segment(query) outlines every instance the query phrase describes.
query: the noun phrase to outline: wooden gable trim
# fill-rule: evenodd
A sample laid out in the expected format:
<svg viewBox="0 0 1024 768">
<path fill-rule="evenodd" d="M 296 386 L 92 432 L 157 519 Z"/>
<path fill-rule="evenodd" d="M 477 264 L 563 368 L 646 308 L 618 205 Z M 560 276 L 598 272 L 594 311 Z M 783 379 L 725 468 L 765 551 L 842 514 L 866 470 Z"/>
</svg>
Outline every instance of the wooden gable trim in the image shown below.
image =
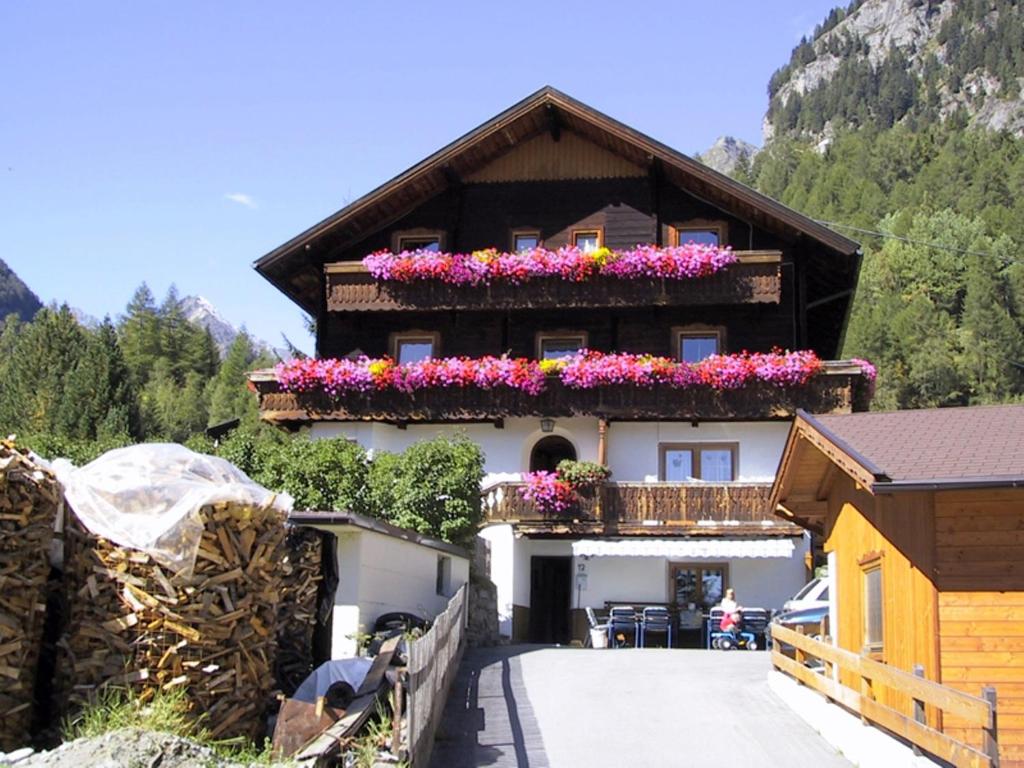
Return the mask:
<svg viewBox="0 0 1024 768">
<path fill-rule="evenodd" d="M 797 212 L 550 87 L 543 88 L 417 164 L 258 259 L 253 267 L 306 310 L 310 299 L 305 290 L 288 277 L 296 271 L 310 267 L 301 253 L 310 249 L 316 241 L 346 225 L 350 231 L 340 233 L 339 242 L 351 242 L 376 231 L 446 189 L 453 173 L 462 177 L 530 137 L 550 131 L 549 110 L 557 110 L 559 134 L 569 130 L 625 159 L 649 167 L 651 163 L 661 162 L 667 180 L 715 200 L 710 204 L 732 213 L 737 206 L 750 208 L 751 219 L 770 229 L 784 229 L 810 237 L 838 253 L 848 255 L 860 253 L 855 242 Z M 378 212 L 364 216 L 376 207 Z"/>
</svg>

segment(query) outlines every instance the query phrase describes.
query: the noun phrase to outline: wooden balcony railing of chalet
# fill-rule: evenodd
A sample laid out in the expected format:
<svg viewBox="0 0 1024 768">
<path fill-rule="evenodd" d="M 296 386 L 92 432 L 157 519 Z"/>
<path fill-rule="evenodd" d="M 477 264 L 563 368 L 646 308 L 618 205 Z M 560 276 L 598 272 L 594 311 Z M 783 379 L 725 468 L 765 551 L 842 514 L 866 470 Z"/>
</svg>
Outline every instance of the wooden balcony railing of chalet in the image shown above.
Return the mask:
<svg viewBox="0 0 1024 768">
<path fill-rule="evenodd" d="M 826 361 L 824 371 L 802 386 L 778 387 L 761 381 L 732 391 L 701 388 L 677 389 L 661 386 L 646 388 L 625 385 L 576 390 L 563 385 L 557 377 L 549 378 L 545 390 L 536 396 L 505 387 L 486 390 L 474 387 L 456 387 L 421 390 L 411 394 L 393 390 L 347 393 L 333 398 L 321 392 L 297 393 L 280 392 L 273 371 L 261 371 L 250 374 L 250 383 L 257 390 L 262 419 L 284 425 L 312 421 L 350 421 L 373 420 L 402 424 L 406 423 L 492 421 L 514 417 L 548 417 L 593 416 L 613 420 L 750 420 L 791 418 L 798 407 L 816 414 L 841 413 L 866 410 L 870 399 L 870 385 L 858 365 L 841 361 Z"/>
<path fill-rule="evenodd" d="M 543 512 L 522 496 L 523 482 L 504 482 L 487 489 L 483 495 L 483 506 L 487 522 L 515 522 L 521 529 L 552 530 L 564 527 L 582 532 L 627 534 L 641 531 L 646 535 L 741 535 L 754 533 L 799 534 L 801 529 L 774 516 L 769 509 L 771 483 L 745 483 L 609 482 L 582 492 L 578 506 L 556 513 Z"/>
<path fill-rule="evenodd" d="M 325 265 L 327 308 L 331 311 L 385 311 L 427 309 L 490 309 L 659 306 L 755 303 L 779 303 L 781 293 L 781 251 L 736 251 L 738 262 L 712 276 L 682 280 L 638 280 L 599 276 L 578 283 L 557 278 L 536 278 L 519 285 L 497 283 L 483 286 L 455 286 L 436 281 L 417 281 L 408 283 L 374 280 L 360 262 L 339 262 Z"/>
</svg>

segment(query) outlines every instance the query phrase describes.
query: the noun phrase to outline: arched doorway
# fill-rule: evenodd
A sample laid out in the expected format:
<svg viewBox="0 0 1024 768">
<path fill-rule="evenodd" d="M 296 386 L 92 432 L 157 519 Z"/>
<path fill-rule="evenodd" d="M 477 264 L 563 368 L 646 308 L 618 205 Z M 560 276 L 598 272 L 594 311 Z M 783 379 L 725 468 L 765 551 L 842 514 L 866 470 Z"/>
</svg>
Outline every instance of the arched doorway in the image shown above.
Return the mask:
<svg viewBox="0 0 1024 768">
<path fill-rule="evenodd" d="M 555 436 L 547 436 L 538 441 L 534 446 L 530 456 L 529 471 L 555 471 L 559 463 L 564 460 L 576 460 L 577 456 L 574 446 L 565 437 Z"/>
</svg>

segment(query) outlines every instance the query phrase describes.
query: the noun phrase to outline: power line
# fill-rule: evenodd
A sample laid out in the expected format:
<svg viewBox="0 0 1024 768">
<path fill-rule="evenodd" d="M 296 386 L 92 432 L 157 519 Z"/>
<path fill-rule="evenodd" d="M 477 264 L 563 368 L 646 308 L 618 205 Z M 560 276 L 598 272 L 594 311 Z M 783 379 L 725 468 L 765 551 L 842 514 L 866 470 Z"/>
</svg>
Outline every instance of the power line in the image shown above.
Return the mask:
<svg viewBox="0 0 1024 768">
<path fill-rule="evenodd" d="M 997 259 L 1008 263 L 1024 263 L 1024 260 L 995 254 L 990 252 L 981 252 L 900 236 L 890 233 L 875 231 L 837 222 L 821 220 L 816 220 L 817 223 L 827 226 L 846 229 L 852 231 L 885 239 L 892 239 L 902 242 L 927 247 L 932 249 Z"/>
</svg>

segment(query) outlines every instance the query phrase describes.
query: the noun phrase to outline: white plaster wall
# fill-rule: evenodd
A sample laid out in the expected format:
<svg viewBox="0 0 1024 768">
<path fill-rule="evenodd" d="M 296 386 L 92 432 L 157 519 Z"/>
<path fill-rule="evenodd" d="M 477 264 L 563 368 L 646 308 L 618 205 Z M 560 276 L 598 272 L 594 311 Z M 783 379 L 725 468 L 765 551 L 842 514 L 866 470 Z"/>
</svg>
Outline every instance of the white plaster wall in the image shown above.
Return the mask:
<svg viewBox="0 0 1024 768">
<path fill-rule="evenodd" d="M 408 425 L 406 429 L 379 423 L 356 423 L 330 422 L 313 424 L 310 434 L 313 439 L 328 437 L 346 437 L 354 440 L 364 447 L 393 452 L 401 452 L 415 442 L 431 439 L 442 434 L 451 436 L 462 433 L 481 447 L 485 456 L 485 472 L 496 474 L 524 472 L 528 470 L 530 451 L 537 441 L 549 434 L 563 436 L 574 445 L 580 460 L 597 461 L 597 418 L 568 418 L 555 420 L 555 430 L 551 433 L 541 433 L 539 418 L 507 418 L 501 430 L 490 424 L 441 425 Z"/>
<path fill-rule="evenodd" d="M 431 619 L 444 610 L 450 598 L 468 579 L 470 560 L 429 547 L 371 531 L 326 526 L 323 528 L 338 535 L 337 555 L 339 574 L 339 584 L 335 597 L 332 630 L 332 658 L 343 658 L 355 655 L 358 643 L 357 635 L 368 633 L 379 615 L 395 611 L 409 612 Z M 451 577 L 448 591 L 444 596 L 435 593 L 438 556 L 448 556 L 451 562 Z"/>
<path fill-rule="evenodd" d="M 608 461 L 614 480 L 627 481 L 657 480 L 658 470 L 658 444 L 668 442 L 739 442 L 737 479 L 744 481 L 773 481 L 789 429 L 789 422 L 700 422 L 696 428 L 688 422 L 612 422 L 608 432 Z M 405 429 L 378 423 L 348 423 L 330 422 L 313 424 L 310 434 L 313 438 L 344 437 L 358 441 L 364 448 L 400 452 L 416 441 L 430 439 L 441 434 L 453 435 L 461 432 L 480 446 L 485 453 L 485 472 L 496 475 L 528 471 L 530 450 L 546 434 L 540 431 L 539 418 L 511 418 L 505 420 L 503 430 L 487 424 L 449 425 L 410 425 Z M 579 459 L 597 461 L 597 418 L 569 418 L 555 420 L 554 435 L 563 436 L 575 445 Z"/>
<path fill-rule="evenodd" d="M 613 422 L 608 429 L 608 462 L 613 472 L 613 481 L 657 481 L 659 456 L 658 443 L 687 442 L 739 442 L 737 481 L 773 481 L 790 426 L 788 422 L 701 422 L 695 427 L 686 422 L 643 422 L 637 423 Z"/>
<path fill-rule="evenodd" d="M 515 548 L 522 540 L 515 540 L 512 526 L 508 524 L 500 524 L 486 527 L 480 531 L 479 535 L 490 543 L 490 577 L 496 588 L 499 633 L 507 637 L 512 636 L 515 568 Z"/>
</svg>

